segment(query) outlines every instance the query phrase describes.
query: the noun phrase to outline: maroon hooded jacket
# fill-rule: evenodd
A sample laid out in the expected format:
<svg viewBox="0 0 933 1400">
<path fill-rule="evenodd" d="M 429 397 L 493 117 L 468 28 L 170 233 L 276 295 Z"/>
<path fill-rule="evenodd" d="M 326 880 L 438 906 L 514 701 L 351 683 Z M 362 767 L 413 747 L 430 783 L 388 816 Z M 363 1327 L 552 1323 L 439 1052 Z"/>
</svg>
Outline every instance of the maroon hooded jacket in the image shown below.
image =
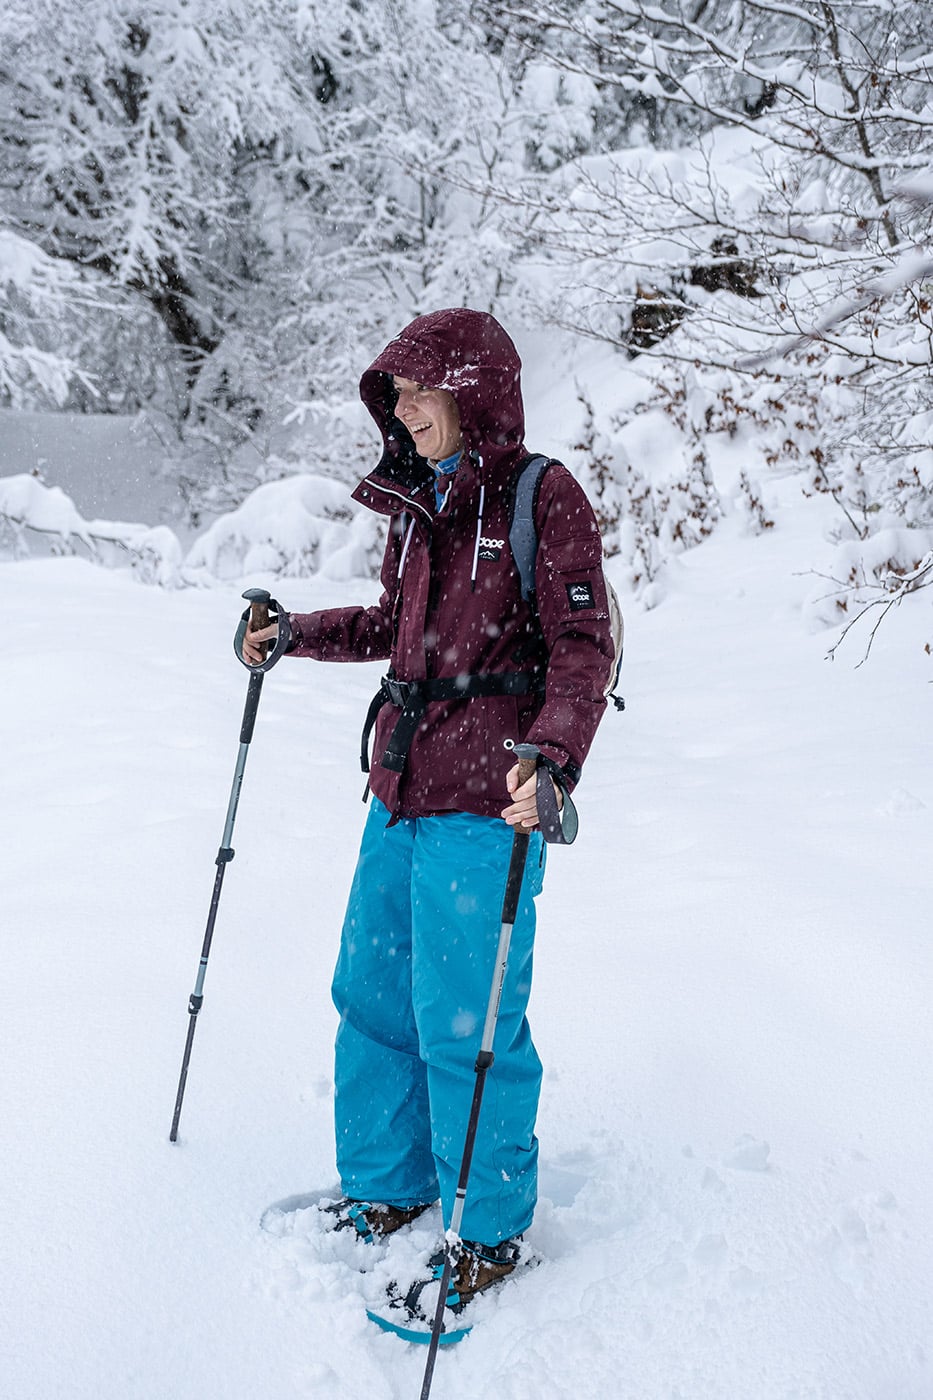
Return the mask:
<svg viewBox="0 0 933 1400">
<path fill-rule="evenodd" d="M 535 508 L 537 617 L 521 596 L 519 576 L 509 548 L 509 504 L 517 470 L 526 459 L 519 353 L 492 315 L 456 308 L 419 317 L 393 340 L 361 377 L 360 392 L 384 439 L 382 460 L 353 493 L 355 500 L 390 518 L 380 600 L 376 606 L 339 608 L 291 617 L 295 655 L 330 661 L 389 659 L 395 676 L 405 680 L 527 672 L 529 693 L 429 701 L 400 774 L 381 764 L 400 711 L 387 702 L 376 722 L 370 787 L 395 816 L 423 816 L 451 810 L 497 817 L 509 800 L 504 777 L 513 762 L 504 741 L 531 741 L 575 783 L 601 717 L 612 656 L 612 640 L 598 525 L 584 492 L 564 466 L 555 462 L 544 472 Z M 465 447 L 441 513 L 435 507 L 434 472 L 417 454 L 410 434 L 395 414 L 394 375 L 448 390 L 456 399 Z"/>
</svg>

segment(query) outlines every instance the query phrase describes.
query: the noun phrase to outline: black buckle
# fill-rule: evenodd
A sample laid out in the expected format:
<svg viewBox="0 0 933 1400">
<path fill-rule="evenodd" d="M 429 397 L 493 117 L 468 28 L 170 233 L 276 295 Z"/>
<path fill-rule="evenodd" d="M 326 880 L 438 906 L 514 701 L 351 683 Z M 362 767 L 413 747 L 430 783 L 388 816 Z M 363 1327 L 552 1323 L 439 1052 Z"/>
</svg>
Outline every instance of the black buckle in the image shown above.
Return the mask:
<svg viewBox="0 0 933 1400">
<path fill-rule="evenodd" d="M 404 708 L 414 688 L 414 683 L 399 680 L 395 677 L 383 677 L 382 685 L 389 702 L 399 708 Z"/>
</svg>

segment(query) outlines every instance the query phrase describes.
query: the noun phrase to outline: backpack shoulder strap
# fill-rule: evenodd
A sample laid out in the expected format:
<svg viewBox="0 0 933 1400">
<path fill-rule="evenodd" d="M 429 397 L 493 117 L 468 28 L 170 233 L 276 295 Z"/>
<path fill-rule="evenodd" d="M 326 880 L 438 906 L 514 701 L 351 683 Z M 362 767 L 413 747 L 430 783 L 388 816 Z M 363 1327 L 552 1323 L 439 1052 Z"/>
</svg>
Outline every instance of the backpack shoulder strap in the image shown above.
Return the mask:
<svg viewBox="0 0 933 1400">
<path fill-rule="evenodd" d="M 515 564 L 519 573 L 522 599 L 527 602 L 533 601 L 535 592 L 535 573 L 538 539 L 534 516 L 541 480 L 552 459 L 543 455 L 533 455 L 526 460 L 516 474 L 510 510 L 509 544 Z"/>
</svg>

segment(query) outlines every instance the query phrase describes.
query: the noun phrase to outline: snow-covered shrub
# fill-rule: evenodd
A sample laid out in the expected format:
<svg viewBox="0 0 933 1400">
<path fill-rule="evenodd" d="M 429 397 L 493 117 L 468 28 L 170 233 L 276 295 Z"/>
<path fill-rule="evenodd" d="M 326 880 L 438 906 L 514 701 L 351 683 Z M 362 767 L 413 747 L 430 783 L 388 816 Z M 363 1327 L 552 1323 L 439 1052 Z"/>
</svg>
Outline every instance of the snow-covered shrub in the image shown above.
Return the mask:
<svg viewBox="0 0 933 1400">
<path fill-rule="evenodd" d="M 305 577 L 321 571 L 328 577 L 342 579 L 369 575 L 377 571 L 384 538 L 379 519 L 368 511 L 355 509 L 345 484 L 334 479 L 304 474 L 261 485 L 235 510 L 215 521 L 194 544 L 185 561 L 188 576 L 202 572 L 221 580 L 238 579 L 250 574 L 270 574 L 281 577 Z"/>
<path fill-rule="evenodd" d="M 860 636 L 864 659 L 868 656 L 877 629 L 889 611 L 907 598 L 933 585 L 933 529 L 886 528 L 862 540 L 849 539 L 836 545 L 829 573 L 820 573 L 806 605 L 806 612 L 815 626 L 842 626 L 842 632 L 828 653 L 833 656 L 852 631 Z"/>
<path fill-rule="evenodd" d="M 71 499 L 59 488 L 47 487 L 33 475 L 24 474 L 0 479 L 0 560 L 14 560 L 34 556 L 77 556 L 107 567 L 128 567 L 141 582 L 170 586 L 238 580 L 249 575 L 266 574 L 282 577 L 305 577 L 318 573 L 338 581 L 377 574 L 384 547 L 384 525 L 379 517 L 354 505 L 343 482 L 304 474 L 259 486 L 237 509 L 218 518 L 198 537 L 185 558 L 177 537 L 169 527 L 84 519 Z"/>
<path fill-rule="evenodd" d="M 571 447 L 582 468 L 601 534 L 604 553 L 609 559 L 620 553 L 621 546 L 619 532 L 629 504 L 625 480 L 625 473 L 629 464 L 625 454 L 607 432 L 597 427 L 597 416 L 591 399 L 583 388 L 577 385 L 577 400 L 584 411 L 578 439 Z"/>
<path fill-rule="evenodd" d="M 671 375 L 661 377 L 654 386 L 646 382 L 643 400 L 627 413 L 616 412 L 599 418 L 589 397 L 581 390 L 577 396 L 583 407 L 582 429 L 573 450 L 595 507 L 607 557 L 620 556 L 627 569 L 630 584 L 649 606 L 661 597 L 656 584 L 666 558 L 697 545 L 711 533 L 724 512 L 719 491 L 714 481 L 707 450 L 708 434 L 723 431 L 721 424 L 712 425 L 706 405 L 710 395 L 693 374 L 675 366 Z"/>
<path fill-rule="evenodd" d="M 46 486 L 30 474 L 0 478 L 0 559 L 20 559 L 34 554 L 58 556 L 74 555 L 111 567 L 128 567 L 141 582 L 170 586 L 178 583 L 182 552 L 178 539 L 169 527 L 83 519 L 71 499 L 59 488 Z"/>
<path fill-rule="evenodd" d="M 770 515 L 764 503 L 761 485 L 757 479 L 750 478 L 748 473 L 744 468 L 739 472 L 737 501 L 745 516 L 749 532 L 753 534 L 761 534 L 774 527 L 775 521 Z"/>
<path fill-rule="evenodd" d="M 5 557 L 20 558 L 31 554 L 30 544 L 39 545 L 43 552 L 53 554 L 74 554 L 80 546 L 89 554 L 93 548 L 86 523 L 70 498 L 58 487 L 45 487 L 36 477 L 25 474 L 0 479 L 0 549 Z"/>
</svg>

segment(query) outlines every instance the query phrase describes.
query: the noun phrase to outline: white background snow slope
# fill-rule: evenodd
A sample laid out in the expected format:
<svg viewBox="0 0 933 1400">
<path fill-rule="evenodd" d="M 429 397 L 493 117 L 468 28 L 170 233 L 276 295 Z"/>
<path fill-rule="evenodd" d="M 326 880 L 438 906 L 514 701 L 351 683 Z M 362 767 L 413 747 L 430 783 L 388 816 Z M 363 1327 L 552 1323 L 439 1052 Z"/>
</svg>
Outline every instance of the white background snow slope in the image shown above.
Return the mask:
<svg viewBox="0 0 933 1400">
<path fill-rule="evenodd" d="M 541 902 L 532 1022 L 546 1071 L 541 1109 L 542 1197 L 531 1237 L 545 1262 L 488 1301 L 472 1338 L 438 1359 L 436 1400 L 495 1394 L 497 1400 L 928 1400 L 933 1395 L 930 877 L 933 828 L 929 658 L 921 648 L 930 608 L 921 598 L 890 617 L 861 670 L 858 646 L 824 662 L 828 636 L 803 625 L 815 505 L 754 540 L 733 519 L 673 568 L 665 604 L 649 614 L 629 608 L 624 716 L 606 715 L 579 794 L 583 830 L 574 849 L 553 851 Z M 247 677 L 230 652 L 242 585 L 162 591 L 74 558 L 2 564 L 6 634 L 0 696 L 3 754 L 2 1188 L 0 1192 L 0 1389 L 12 1400 L 415 1400 L 425 1354 L 378 1332 L 364 1316 L 389 1263 L 358 1274 L 337 1242 L 261 1232 L 258 1218 L 271 1200 L 333 1183 L 330 974 L 362 820 L 358 728 L 380 669 L 283 661 L 265 682 L 214 941 L 178 1145 L 167 1141 L 186 1024 L 238 740 Z M 374 585 L 298 580 L 275 585 L 285 605 L 297 610 L 373 596 Z"/>
</svg>

